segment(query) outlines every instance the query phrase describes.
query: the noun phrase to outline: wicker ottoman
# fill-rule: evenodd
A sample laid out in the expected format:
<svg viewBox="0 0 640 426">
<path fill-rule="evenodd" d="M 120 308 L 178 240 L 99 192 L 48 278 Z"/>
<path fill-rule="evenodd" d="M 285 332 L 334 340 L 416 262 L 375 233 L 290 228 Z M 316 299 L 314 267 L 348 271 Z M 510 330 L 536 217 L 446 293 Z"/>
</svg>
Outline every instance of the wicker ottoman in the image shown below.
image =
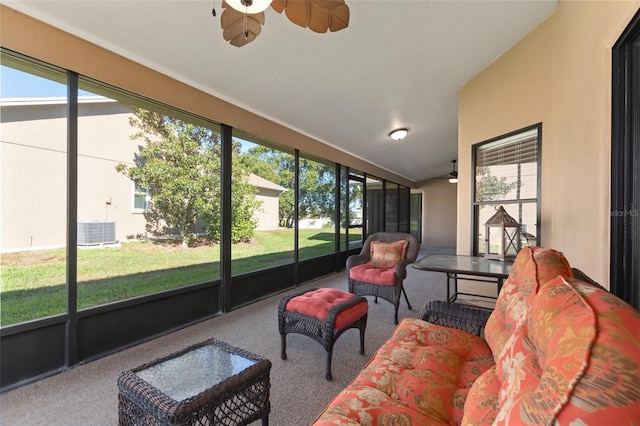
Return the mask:
<svg viewBox="0 0 640 426">
<path fill-rule="evenodd" d="M 291 333 L 300 333 L 310 337 L 321 344 L 327 352 L 325 379 L 332 380 L 331 366 L 333 347 L 335 342 L 343 332 L 349 329 L 356 328 L 360 330 L 360 354 L 364 354 L 364 335 L 367 321 L 368 303 L 366 298 L 338 289 L 323 288 L 325 289 L 308 289 L 283 297 L 280 301 L 278 311 L 279 330 L 281 337 L 281 359 L 286 360 L 286 334 Z"/>
</svg>

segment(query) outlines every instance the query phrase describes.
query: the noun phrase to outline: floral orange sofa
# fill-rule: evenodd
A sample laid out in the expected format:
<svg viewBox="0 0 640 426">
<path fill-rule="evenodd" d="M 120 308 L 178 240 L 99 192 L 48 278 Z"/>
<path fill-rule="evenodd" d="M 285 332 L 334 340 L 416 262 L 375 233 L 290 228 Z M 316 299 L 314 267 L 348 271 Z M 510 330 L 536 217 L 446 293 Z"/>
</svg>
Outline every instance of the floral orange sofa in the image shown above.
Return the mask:
<svg viewBox="0 0 640 426">
<path fill-rule="evenodd" d="M 576 279 L 565 257 L 556 250 L 526 247 L 520 252 L 486 325 L 484 339 L 468 332 L 431 323 L 418 319 L 405 319 L 353 382 L 336 396 L 315 421 L 314 425 L 490 425 L 640 425 L 640 316 L 636 310 L 604 289 Z"/>
</svg>

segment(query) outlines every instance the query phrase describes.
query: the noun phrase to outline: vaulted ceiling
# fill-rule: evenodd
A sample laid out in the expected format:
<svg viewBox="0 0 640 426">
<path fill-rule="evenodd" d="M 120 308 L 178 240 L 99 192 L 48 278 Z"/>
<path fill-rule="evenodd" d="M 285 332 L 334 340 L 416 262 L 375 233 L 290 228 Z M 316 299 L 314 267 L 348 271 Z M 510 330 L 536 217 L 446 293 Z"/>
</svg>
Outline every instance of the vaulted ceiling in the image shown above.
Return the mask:
<svg viewBox="0 0 640 426">
<path fill-rule="evenodd" d="M 556 0 L 457 1 L 347 0 L 350 11 L 349 27 L 339 32 L 319 34 L 297 26 L 269 7 L 265 12 L 265 21 L 260 37 L 240 49 L 223 40 L 220 22 L 221 0 L 168 0 L 160 1 L 138 0 L 46 0 L 1 1 L 2 3 L 264 117 L 349 153 L 414 182 L 445 175 L 451 171 L 451 160 L 457 158 L 457 138 L 458 120 L 457 94 L 460 88 L 550 15 L 556 8 Z M 399 127 L 409 128 L 409 135 L 399 143 L 388 138 L 389 131 Z M 212 17 L 212 7 L 217 9 L 217 17 Z"/>
</svg>

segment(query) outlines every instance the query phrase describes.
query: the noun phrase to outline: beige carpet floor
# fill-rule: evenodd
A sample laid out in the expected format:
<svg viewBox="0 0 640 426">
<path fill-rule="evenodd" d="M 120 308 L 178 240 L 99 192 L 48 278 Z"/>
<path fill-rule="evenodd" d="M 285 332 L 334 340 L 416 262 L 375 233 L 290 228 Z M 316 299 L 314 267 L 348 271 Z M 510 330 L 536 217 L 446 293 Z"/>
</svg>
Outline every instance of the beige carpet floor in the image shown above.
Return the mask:
<svg viewBox="0 0 640 426">
<path fill-rule="evenodd" d="M 382 299 L 376 305 L 369 296 L 369 311 L 365 342 L 365 355 L 359 355 L 359 335 L 356 329 L 345 332 L 335 344 L 332 363 L 333 381 L 325 381 L 325 352 L 321 345 L 304 335 L 292 334 L 287 337 L 287 360 L 280 360 L 280 339 L 277 322 L 277 305 L 283 293 L 197 324 L 27 385 L 0 394 L 0 425 L 84 425 L 116 425 L 118 421 L 117 408 L 117 379 L 118 373 L 213 337 L 267 358 L 273 363 L 271 374 L 271 405 L 270 424 L 276 426 L 309 425 L 338 392 L 350 383 L 394 330 L 392 305 Z M 405 287 L 413 309 L 408 311 L 406 303 L 402 299 L 399 312 L 400 319 L 408 317 L 417 318 L 426 301 L 445 298 L 445 274 L 419 271 L 409 267 Z M 347 289 L 346 273 L 343 271 L 306 284 L 302 287 L 329 287 Z M 452 252 L 451 249 L 422 248 L 420 257 L 432 252 Z"/>
</svg>

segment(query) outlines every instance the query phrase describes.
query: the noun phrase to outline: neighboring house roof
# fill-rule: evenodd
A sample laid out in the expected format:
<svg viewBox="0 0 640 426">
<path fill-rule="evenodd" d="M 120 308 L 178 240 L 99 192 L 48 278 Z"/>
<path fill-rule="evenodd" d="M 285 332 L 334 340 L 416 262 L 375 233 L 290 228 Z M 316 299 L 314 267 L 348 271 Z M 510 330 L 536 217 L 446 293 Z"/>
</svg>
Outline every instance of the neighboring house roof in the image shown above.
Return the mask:
<svg viewBox="0 0 640 426">
<path fill-rule="evenodd" d="M 265 179 L 259 176 L 254 174 L 249 174 L 249 183 L 255 186 L 260 188 L 267 189 L 276 190 L 280 192 L 285 192 L 287 189 L 279 185 Z"/>
<path fill-rule="evenodd" d="M 62 105 L 67 103 L 67 97 L 31 97 L 9 98 L 0 98 L 0 104 L 2 107 L 17 106 L 54 105 Z M 93 95 L 89 96 L 78 96 L 78 103 L 84 104 L 85 103 L 115 103 L 118 101 L 102 96 Z"/>
</svg>

